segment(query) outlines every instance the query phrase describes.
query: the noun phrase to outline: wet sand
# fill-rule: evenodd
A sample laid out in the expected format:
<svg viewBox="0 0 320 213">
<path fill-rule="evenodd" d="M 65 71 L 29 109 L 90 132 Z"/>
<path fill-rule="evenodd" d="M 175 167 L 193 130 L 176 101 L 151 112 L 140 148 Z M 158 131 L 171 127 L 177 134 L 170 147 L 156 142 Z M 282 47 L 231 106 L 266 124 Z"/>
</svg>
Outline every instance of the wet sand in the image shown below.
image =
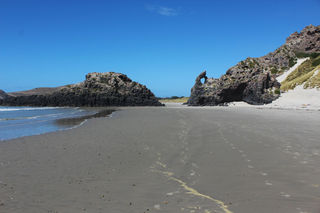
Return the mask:
<svg viewBox="0 0 320 213">
<path fill-rule="evenodd" d="M 0 213 L 77 212 L 141 213 L 146 212 L 187 212 L 262 213 L 279 212 L 283 213 L 306 212 L 320 212 L 320 111 L 265 109 L 226 107 L 181 107 L 173 104 L 165 107 L 124 108 L 113 113 L 112 117 L 91 119 L 81 126 L 70 130 L 0 142 Z"/>
<path fill-rule="evenodd" d="M 116 108 L 94 108 L 91 110 L 93 110 L 97 111 L 93 114 L 86 115 L 78 117 L 74 117 L 62 118 L 55 121 L 56 125 L 65 126 L 71 126 L 71 127 L 80 125 L 87 120 L 90 119 L 94 118 L 107 117 L 115 111 L 116 111 Z M 89 109 L 90 111 L 90 108 Z"/>
</svg>

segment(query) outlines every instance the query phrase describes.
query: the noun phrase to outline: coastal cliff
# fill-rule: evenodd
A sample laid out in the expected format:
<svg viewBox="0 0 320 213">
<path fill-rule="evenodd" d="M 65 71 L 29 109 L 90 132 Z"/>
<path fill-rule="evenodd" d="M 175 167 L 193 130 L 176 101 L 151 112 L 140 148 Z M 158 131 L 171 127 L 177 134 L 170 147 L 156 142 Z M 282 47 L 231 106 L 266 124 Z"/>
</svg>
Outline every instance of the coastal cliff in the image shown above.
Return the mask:
<svg viewBox="0 0 320 213">
<path fill-rule="evenodd" d="M 196 79 L 194 86 L 191 90 L 191 94 L 187 104 L 190 105 L 223 105 L 235 101 L 244 101 L 250 104 L 255 104 L 257 105 L 270 103 L 279 97 L 281 92 L 280 89 L 281 85 L 276 78 L 288 70 L 296 64 L 298 58 L 309 57 L 315 58 L 320 52 L 320 26 L 309 25 L 303 29 L 300 33 L 296 32 L 291 35 L 286 39 L 286 43 L 273 52 L 258 58 L 248 58 L 231 68 L 223 75 L 218 79 L 206 77 L 206 72 L 202 72 Z M 201 82 L 203 78 L 205 82 Z"/>
<path fill-rule="evenodd" d="M 0 105 L 2 101 L 6 98 L 7 98 L 8 95 L 2 90 L 0 90 Z"/>
<path fill-rule="evenodd" d="M 90 73 L 86 75 L 85 81 L 80 83 L 53 88 L 38 88 L 31 90 L 18 92 L 8 93 L 7 94 L 0 90 L 0 105 L 19 106 L 163 106 L 156 98 L 152 92 L 145 86 L 133 81 L 124 74 L 111 72 L 106 73 Z"/>
</svg>

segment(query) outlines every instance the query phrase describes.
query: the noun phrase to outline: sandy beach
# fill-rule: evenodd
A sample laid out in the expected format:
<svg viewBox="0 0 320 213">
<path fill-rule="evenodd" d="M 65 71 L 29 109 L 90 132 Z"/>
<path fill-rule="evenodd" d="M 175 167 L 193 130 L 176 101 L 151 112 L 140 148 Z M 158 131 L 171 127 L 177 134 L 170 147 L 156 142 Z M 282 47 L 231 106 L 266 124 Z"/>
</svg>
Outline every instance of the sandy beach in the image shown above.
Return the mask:
<svg viewBox="0 0 320 213">
<path fill-rule="evenodd" d="M 130 213 L 157 212 L 180 212 L 263 213 L 278 212 L 285 213 L 320 212 L 320 206 L 320 121 L 320 111 L 261 109 L 242 107 L 183 107 L 177 104 L 170 104 L 166 107 L 137 107 L 123 108 L 116 112 L 109 118 L 97 118 L 89 120 L 83 125 L 74 129 L 0 142 L 0 213 L 34 213 L 47 212 L 54 213 L 91 212 Z"/>
</svg>

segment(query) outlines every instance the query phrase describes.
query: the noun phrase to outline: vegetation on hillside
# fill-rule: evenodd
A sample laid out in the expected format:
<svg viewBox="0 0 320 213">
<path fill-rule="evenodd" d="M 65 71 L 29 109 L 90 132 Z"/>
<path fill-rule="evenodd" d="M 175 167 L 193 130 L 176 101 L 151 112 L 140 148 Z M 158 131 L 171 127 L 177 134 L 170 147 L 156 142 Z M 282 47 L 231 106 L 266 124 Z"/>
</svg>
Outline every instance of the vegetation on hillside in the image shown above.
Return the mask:
<svg viewBox="0 0 320 213">
<path fill-rule="evenodd" d="M 320 75 L 318 70 L 320 70 L 320 54 L 318 53 L 308 54 L 302 53 L 297 55 L 297 57 L 310 57 L 310 59 L 301 64 L 298 68 L 291 73 L 281 84 L 281 90 L 286 91 L 294 88 L 299 85 L 303 85 L 304 83 L 304 88 L 320 88 Z"/>
<path fill-rule="evenodd" d="M 170 102 L 171 103 L 186 103 L 188 101 L 189 97 L 180 96 L 182 97 L 175 96 L 171 96 L 173 97 L 159 98 L 157 99 L 162 103 L 166 103 Z"/>
<path fill-rule="evenodd" d="M 307 58 L 308 57 L 312 59 L 317 58 L 319 55 L 320 57 L 320 53 L 308 53 L 299 52 L 295 53 L 298 59 L 299 58 Z"/>
<path fill-rule="evenodd" d="M 306 82 L 304 86 L 304 88 L 320 88 L 320 65 L 319 65 L 315 68 L 315 72 L 313 72 L 313 77 L 311 78 L 307 81 Z"/>
</svg>

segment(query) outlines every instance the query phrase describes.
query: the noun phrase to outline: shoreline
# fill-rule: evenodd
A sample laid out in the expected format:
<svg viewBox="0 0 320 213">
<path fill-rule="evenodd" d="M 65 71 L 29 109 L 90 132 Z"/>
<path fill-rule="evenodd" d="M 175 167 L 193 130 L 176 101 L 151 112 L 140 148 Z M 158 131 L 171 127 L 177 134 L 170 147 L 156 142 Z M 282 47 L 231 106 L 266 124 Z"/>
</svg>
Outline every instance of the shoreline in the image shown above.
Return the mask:
<svg viewBox="0 0 320 213">
<path fill-rule="evenodd" d="M 119 107 L 75 107 L 79 109 L 83 109 L 89 111 L 96 111 L 95 113 L 78 117 L 63 118 L 55 120 L 54 123 L 59 126 L 65 126 L 65 128 L 56 130 L 43 133 L 29 135 L 8 139 L 4 139 L 0 140 L 0 142 L 4 142 L 10 140 L 18 139 L 31 136 L 37 135 L 41 135 L 49 133 L 56 132 L 64 131 L 72 129 L 77 128 L 87 122 L 89 119 L 93 119 L 103 117 L 112 117 L 112 114 L 119 110 L 132 108 L 133 109 L 154 108 L 154 106 L 121 106 Z M 231 102 L 227 104 L 229 105 L 223 106 L 189 106 L 179 102 L 163 102 L 164 106 L 161 108 L 184 108 L 189 109 L 196 108 L 228 109 L 226 108 L 233 109 L 242 108 L 266 110 L 275 110 L 298 111 L 305 111 L 316 112 L 320 111 L 320 107 L 318 108 L 307 108 L 310 106 L 279 106 L 272 104 L 258 105 L 254 105 L 248 104 L 242 101 L 238 102 Z M 60 107 L 63 108 L 75 108 L 73 107 Z M 52 107 L 55 108 L 60 108 L 58 107 Z"/>
<path fill-rule="evenodd" d="M 111 117 L 116 112 L 120 110 L 131 109 L 135 109 L 154 108 L 154 106 L 124 106 L 120 107 L 94 107 L 90 108 L 86 107 L 77 107 L 80 109 L 84 109 L 89 111 L 93 111 L 98 110 L 93 114 L 77 117 L 63 118 L 55 120 L 56 125 L 61 126 L 65 126 L 65 128 L 47 132 L 36 134 L 29 135 L 13 138 L 0 140 L 0 143 L 5 142 L 12 140 L 19 139 L 26 137 L 34 136 L 43 135 L 55 132 L 66 131 L 80 127 L 84 124 L 89 120 L 97 118 L 103 118 L 103 117 L 107 118 Z M 320 111 L 320 107 L 318 108 L 299 107 L 293 106 L 289 107 L 272 105 L 268 104 L 264 105 L 251 105 L 244 102 L 232 102 L 225 106 L 188 106 L 183 103 L 175 102 L 163 102 L 164 106 L 161 108 L 174 108 L 197 109 L 201 108 L 206 109 L 229 109 L 229 110 L 245 108 L 249 109 L 266 110 L 280 110 L 293 111 L 318 112 Z M 72 108 L 71 106 L 67 108 Z"/>
<path fill-rule="evenodd" d="M 83 107 L 77 107 L 80 109 L 91 110 L 95 110 L 100 109 L 95 114 L 88 115 L 77 117 L 63 118 L 55 120 L 56 125 L 61 126 L 66 126 L 65 128 L 47 132 L 42 133 L 23 136 L 14 138 L 6 139 L 0 139 L 0 143 L 5 142 L 12 140 L 21 139 L 25 137 L 35 136 L 48 134 L 62 131 L 66 131 L 80 127 L 84 124 L 89 120 L 97 118 L 110 118 L 115 112 L 127 109 L 134 109 L 155 108 L 152 106 L 123 106 L 121 107 L 94 107 L 90 108 L 86 107 L 82 108 Z M 319 112 L 320 108 L 295 107 L 274 106 L 266 105 L 251 105 L 244 102 L 232 102 L 225 106 L 189 106 L 182 103 L 174 102 L 162 102 L 166 105 L 161 108 L 176 108 L 193 109 L 197 109 L 201 108 L 206 109 L 227 109 L 231 110 L 236 109 L 246 109 L 269 110 L 279 110 L 292 111 Z"/>
<path fill-rule="evenodd" d="M 82 125 L 80 124 L 86 121 L 86 120 L 94 118 L 107 117 L 117 110 L 116 108 L 103 108 L 93 114 L 86 115 L 78 117 L 63 118 L 55 120 L 55 122 L 57 125 L 64 126 L 68 126 L 72 125 L 73 126 L 72 128 L 76 127 L 74 126 Z M 93 108 L 87 111 L 94 110 L 94 111 L 97 109 Z M 86 110 L 89 108 L 81 108 Z"/>
<path fill-rule="evenodd" d="M 82 125 L 89 120 L 94 118 L 105 117 L 111 117 L 112 113 L 114 113 L 118 109 L 114 107 L 94 107 L 90 108 L 86 107 L 55 107 L 53 108 L 47 108 L 50 109 L 56 109 L 63 108 L 63 109 L 67 108 L 81 110 L 85 110 L 87 113 L 87 115 L 82 115 L 78 116 L 76 115 L 73 117 L 60 118 L 52 120 L 53 124 L 51 124 L 55 126 L 58 128 L 53 130 L 44 132 L 36 133 L 31 133 L 28 135 L 19 136 L 6 139 L 0 139 L 0 143 L 5 142 L 11 140 L 27 137 L 37 135 L 41 135 L 54 132 L 58 132 L 73 129 L 78 127 Z M 35 111 L 36 110 L 48 109 L 46 108 L 48 107 L 41 108 L 43 107 L 36 107 Z M 29 108 L 31 109 L 26 109 L 29 110 L 33 110 L 33 108 Z M 34 116 L 37 117 L 39 116 Z"/>
</svg>

